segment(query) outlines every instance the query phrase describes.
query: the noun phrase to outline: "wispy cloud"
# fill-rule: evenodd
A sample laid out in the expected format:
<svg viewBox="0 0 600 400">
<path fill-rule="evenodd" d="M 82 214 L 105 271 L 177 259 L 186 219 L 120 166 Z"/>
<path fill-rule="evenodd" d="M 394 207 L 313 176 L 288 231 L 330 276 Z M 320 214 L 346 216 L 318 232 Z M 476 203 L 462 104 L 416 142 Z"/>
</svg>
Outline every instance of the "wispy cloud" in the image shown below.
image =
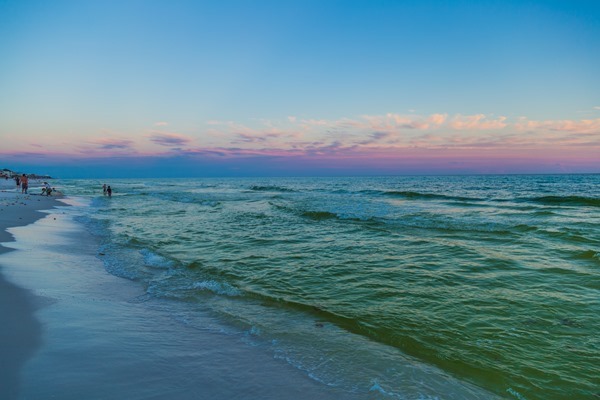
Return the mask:
<svg viewBox="0 0 600 400">
<path fill-rule="evenodd" d="M 102 150 L 132 150 L 134 142 L 132 140 L 126 139 L 102 138 L 90 141 L 90 143 L 96 148 Z"/>
<path fill-rule="evenodd" d="M 156 131 L 153 131 L 149 138 L 150 141 L 161 146 L 169 147 L 182 146 L 187 144 L 192 141 L 191 139 L 182 135 L 174 133 L 168 133 Z"/>
<path fill-rule="evenodd" d="M 168 122 L 160 121 L 159 122 L 155 122 L 154 125 L 155 126 L 160 127 L 164 126 L 168 126 Z"/>
<path fill-rule="evenodd" d="M 358 144 L 361 145 L 368 145 L 374 143 L 380 142 L 382 140 L 386 138 L 388 138 L 392 135 L 388 132 L 374 132 L 369 135 L 369 138 L 359 142 Z"/>
<path fill-rule="evenodd" d="M 272 133 L 264 132 L 260 133 L 256 133 L 252 134 L 246 133 L 236 133 L 237 139 L 232 140 L 234 142 L 259 143 L 263 143 L 273 138 L 277 138 L 286 133 L 282 132 L 270 132 Z"/>
<path fill-rule="evenodd" d="M 33 152 L 29 151 L 29 152 L 24 151 L 24 152 L 7 153 L 3 153 L 2 156 L 4 158 L 10 158 L 27 160 L 28 159 L 44 159 L 49 157 L 49 154 L 42 152 Z"/>
<path fill-rule="evenodd" d="M 600 133 L 600 118 L 595 119 L 573 120 L 551 120 L 541 121 L 529 120 L 525 118 L 520 118 L 518 122 L 514 125 L 516 129 L 523 131 L 536 131 L 545 130 L 562 132 L 581 133 Z"/>
<path fill-rule="evenodd" d="M 21 146 L 11 149 L 13 154 L 34 149 L 51 155 L 55 149 L 79 158 L 140 157 L 179 157 L 197 160 L 208 159 L 278 160 L 297 159 L 308 163 L 312 160 L 326 160 L 327 165 L 376 164 L 383 167 L 387 162 L 398 166 L 406 160 L 420 160 L 423 164 L 451 153 L 454 161 L 460 161 L 460 157 L 470 158 L 484 154 L 489 158 L 506 159 L 537 155 L 546 160 L 565 158 L 586 160 L 587 165 L 600 167 L 597 155 L 600 151 L 600 118 L 589 119 L 533 120 L 526 117 L 510 118 L 489 114 L 458 114 L 436 113 L 421 115 L 415 114 L 386 113 L 377 115 L 366 115 L 327 120 L 319 118 L 284 117 L 280 120 L 256 118 L 244 121 L 211 120 L 195 131 L 188 131 L 185 135 L 167 130 L 157 122 L 153 130 L 139 130 L 128 135 L 120 131 L 104 130 L 99 138 L 78 142 L 76 137 L 53 142 L 40 140 L 37 148 L 23 145 L 23 141 L 13 140 Z"/>
<path fill-rule="evenodd" d="M 583 139 L 575 138 L 574 134 L 587 134 L 592 136 L 600 131 L 600 120 L 533 121 L 523 118 L 510 120 L 504 116 L 491 116 L 483 114 L 472 115 L 436 113 L 428 115 L 407 115 L 389 113 L 381 115 L 366 115 L 356 118 L 344 118 L 336 120 L 312 119 L 291 119 L 287 117 L 285 121 L 259 120 L 261 126 L 252 127 L 232 122 L 223 122 L 213 128 L 212 135 L 223 143 L 225 141 L 248 150 L 258 151 L 262 148 L 278 149 L 284 151 L 304 152 L 308 154 L 342 153 L 361 148 L 370 151 L 385 149 L 392 151 L 410 148 L 444 149 L 453 148 L 459 149 L 544 148 L 569 144 L 574 146 L 578 143 L 583 143 Z M 586 143 L 594 143 L 595 137 L 586 137 Z"/>
<path fill-rule="evenodd" d="M 457 130 L 481 130 L 502 129 L 507 126 L 506 117 L 502 116 L 495 119 L 489 119 L 486 115 L 482 114 L 464 116 L 459 114 L 453 117 L 449 124 L 450 127 Z"/>
<path fill-rule="evenodd" d="M 333 122 L 321 121 L 321 125 L 331 125 L 339 127 L 391 132 L 397 132 L 409 130 L 423 130 L 436 129 L 442 126 L 447 120 L 447 114 L 432 114 L 428 116 L 408 115 L 404 115 L 393 113 L 388 113 L 384 115 L 365 115 L 358 119 L 345 119 Z"/>
</svg>

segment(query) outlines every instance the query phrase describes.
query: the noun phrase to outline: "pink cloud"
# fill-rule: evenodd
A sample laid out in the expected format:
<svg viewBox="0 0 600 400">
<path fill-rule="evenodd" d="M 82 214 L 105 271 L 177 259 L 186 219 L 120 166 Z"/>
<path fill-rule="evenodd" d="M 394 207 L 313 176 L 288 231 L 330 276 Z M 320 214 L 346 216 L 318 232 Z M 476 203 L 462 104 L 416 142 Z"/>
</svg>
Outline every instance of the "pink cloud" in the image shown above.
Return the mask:
<svg viewBox="0 0 600 400">
<path fill-rule="evenodd" d="M 362 117 L 366 122 L 357 121 L 354 125 L 355 126 L 378 131 L 397 131 L 403 129 L 410 129 L 425 130 L 430 128 L 429 123 L 423 118 L 416 116 L 405 116 L 392 113 L 385 114 L 387 115 L 373 116 L 366 115 Z"/>
<path fill-rule="evenodd" d="M 554 120 L 538 121 L 528 120 L 525 118 L 520 118 L 519 121 L 515 124 L 515 128 L 522 131 L 540 130 L 546 130 L 562 132 L 583 133 L 600 133 L 600 118 L 596 119 L 578 120 Z"/>
<path fill-rule="evenodd" d="M 447 118 L 447 114 L 433 114 L 428 117 L 428 122 L 435 125 L 441 125 L 445 122 Z"/>
<path fill-rule="evenodd" d="M 46 143 L 41 139 L 38 144 L 50 154 L 53 148 L 66 152 L 71 147 L 76 157 L 95 156 L 99 158 L 114 157 L 179 157 L 194 156 L 228 158 L 295 158 L 307 160 L 325 160 L 332 165 L 337 161 L 341 167 L 345 162 L 400 165 L 400 158 L 433 160 L 441 154 L 468 159 L 482 156 L 506 160 L 516 157 L 538 156 L 540 160 L 569 159 L 589 160 L 587 164 L 600 166 L 597 154 L 600 150 L 600 119 L 562 120 L 530 120 L 524 117 L 512 119 L 501 116 L 433 113 L 424 115 L 388 113 L 330 120 L 283 117 L 280 121 L 267 119 L 251 119 L 247 124 L 231 121 L 209 121 L 203 128 L 187 136 L 159 128 L 147 132 L 143 138 L 122 138 L 123 132 L 106 131 L 102 138 L 91 140 L 78 145 L 76 140 L 64 140 L 69 145 L 59 145 L 57 140 Z M 14 152 L 27 150 L 22 141 L 15 141 Z M 194 143 L 201 143 L 205 147 L 199 148 Z"/>
<path fill-rule="evenodd" d="M 479 130 L 502 129 L 507 126 L 506 117 L 502 116 L 495 119 L 489 119 L 483 114 L 469 115 L 465 116 L 458 114 L 452 118 L 449 124 L 450 127 L 457 130 Z"/>
<path fill-rule="evenodd" d="M 447 121 L 447 114 L 433 114 L 428 116 L 404 115 L 392 113 L 383 115 L 366 115 L 362 117 L 363 121 L 357 120 L 351 122 L 346 121 L 344 126 L 350 126 L 356 128 L 369 129 L 378 131 L 399 132 L 403 130 L 426 130 L 439 128 Z"/>
<path fill-rule="evenodd" d="M 572 136 L 577 133 L 593 132 L 597 124 L 597 120 L 567 121 L 528 121 L 522 118 L 510 122 L 506 116 L 490 117 L 484 114 L 447 116 L 449 114 L 437 113 L 423 116 L 389 113 L 382 115 L 367 115 L 354 119 L 347 118 L 336 120 L 297 120 L 293 122 L 289 118 L 278 123 L 271 120 L 258 120 L 265 127 L 253 128 L 231 122 L 223 123 L 218 130 L 210 132 L 221 145 L 229 143 L 254 151 L 259 151 L 258 146 L 266 146 L 284 151 L 304 152 L 311 154 L 335 153 L 340 155 L 359 148 L 370 150 L 384 147 L 394 151 L 407 148 L 446 149 L 454 148 L 472 151 L 484 149 L 515 149 L 524 148 L 533 149 L 550 148 L 558 146 L 572 146 L 595 145 L 596 138 L 592 137 L 583 138 Z M 294 131 L 294 124 L 300 129 Z"/>
</svg>

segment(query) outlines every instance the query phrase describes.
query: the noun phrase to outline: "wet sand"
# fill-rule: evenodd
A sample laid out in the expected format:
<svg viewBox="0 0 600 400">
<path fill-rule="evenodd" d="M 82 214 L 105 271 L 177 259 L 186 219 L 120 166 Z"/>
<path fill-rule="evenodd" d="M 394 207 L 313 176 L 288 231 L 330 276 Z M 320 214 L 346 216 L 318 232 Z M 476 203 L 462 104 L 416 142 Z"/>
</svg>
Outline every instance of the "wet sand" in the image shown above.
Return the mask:
<svg viewBox="0 0 600 400">
<path fill-rule="evenodd" d="M 35 307 L 34 297 L 30 291 L 19 287 L 4 278 L 0 264 L 0 387 L 3 393 L 0 397 L 11 399 L 17 397 L 19 377 L 19 372 L 30 357 L 34 354 L 41 344 L 41 326 L 38 320 L 34 317 Z M 21 194 L 12 180 L 0 180 L 0 243 L 13 242 L 13 236 L 6 230 L 9 228 L 28 225 L 46 215 L 38 210 L 45 210 L 61 204 L 55 197 Z M 8 252 L 9 248 L 0 244 L 0 254 Z"/>
</svg>

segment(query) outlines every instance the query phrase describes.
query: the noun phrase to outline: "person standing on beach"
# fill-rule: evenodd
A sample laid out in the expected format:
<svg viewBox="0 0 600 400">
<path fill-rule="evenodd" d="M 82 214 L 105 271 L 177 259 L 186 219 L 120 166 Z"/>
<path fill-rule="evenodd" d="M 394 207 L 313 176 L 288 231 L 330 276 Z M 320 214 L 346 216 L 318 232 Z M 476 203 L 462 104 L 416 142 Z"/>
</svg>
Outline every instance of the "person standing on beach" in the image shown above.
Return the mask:
<svg viewBox="0 0 600 400">
<path fill-rule="evenodd" d="M 28 178 L 26 174 L 22 174 L 21 181 L 22 193 L 28 194 Z"/>
<path fill-rule="evenodd" d="M 107 186 L 106 191 L 108 195 L 108 197 L 111 197 L 112 195 L 112 190 L 110 186 L 111 185 Z"/>
<path fill-rule="evenodd" d="M 103 193 L 106 197 L 107 193 L 107 186 L 105 182 L 102 187 L 103 189 Z"/>
<path fill-rule="evenodd" d="M 16 182 L 17 189 L 19 188 L 21 184 L 20 179 L 20 178 L 18 175 L 14 178 Z"/>
</svg>

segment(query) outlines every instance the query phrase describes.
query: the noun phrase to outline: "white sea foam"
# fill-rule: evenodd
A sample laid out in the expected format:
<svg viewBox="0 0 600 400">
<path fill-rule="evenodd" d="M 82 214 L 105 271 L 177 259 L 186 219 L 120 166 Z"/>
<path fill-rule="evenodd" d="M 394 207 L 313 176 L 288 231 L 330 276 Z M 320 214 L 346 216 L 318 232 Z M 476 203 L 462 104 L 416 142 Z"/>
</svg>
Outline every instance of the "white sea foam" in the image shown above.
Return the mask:
<svg viewBox="0 0 600 400">
<path fill-rule="evenodd" d="M 517 399 L 520 400 L 527 400 L 525 397 L 513 389 L 512 388 L 508 388 L 506 391 Z"/>
<path fill-rule="evenodd" d="M 202 281 L 194 283 L 193 288 L 200 290 L 207 290 L 217 294 L 229 296 L 237 296 L 242 295 L 240 291 L 232 286 L 226 283 L 222 283 L 212 280 L 205 280 L 207 281 Z"/>
<path fill-rule="evenodd" d="M 146 266 L 157 268 L 171 268 L 176 264 L 172 261 L 165 257 L 155 253 L 147 249 L 143 249 L 139 252 L 144 258 L 144 262 Z"/>
</svg>

